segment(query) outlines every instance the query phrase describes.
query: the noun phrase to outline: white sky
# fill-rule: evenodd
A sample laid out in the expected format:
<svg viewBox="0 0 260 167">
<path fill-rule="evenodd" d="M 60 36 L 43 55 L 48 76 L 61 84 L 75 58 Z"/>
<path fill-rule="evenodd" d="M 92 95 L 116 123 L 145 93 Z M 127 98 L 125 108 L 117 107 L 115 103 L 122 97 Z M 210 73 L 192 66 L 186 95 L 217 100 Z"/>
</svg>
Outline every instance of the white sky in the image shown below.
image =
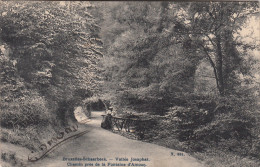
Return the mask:
<svg viewBox="0 0 260 167">
<path fill-rule="evenodd" d="M 245 24 L 243 29 L 240 32 L 243 41 L 244 41 L 248 43 L 251 43 L 260 45 L 260 19 L 259 21 L 260 16 L 258 15 L 259 16 L 254 16 L 250 18 L 246 24 Z M 257 48 L 259 49 L 253 51 L 254 56 L 258 59 L 260 60 L 260 48 Z"/>
</svg>

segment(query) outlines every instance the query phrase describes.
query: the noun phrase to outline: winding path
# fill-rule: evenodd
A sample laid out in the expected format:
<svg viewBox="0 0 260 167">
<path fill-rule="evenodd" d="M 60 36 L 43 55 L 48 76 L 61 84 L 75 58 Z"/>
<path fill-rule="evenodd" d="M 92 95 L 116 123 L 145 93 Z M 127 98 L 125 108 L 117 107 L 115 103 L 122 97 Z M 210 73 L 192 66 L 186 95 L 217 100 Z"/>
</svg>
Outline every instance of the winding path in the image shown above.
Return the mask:
<svg viewBox="0 0 260 167">
<path fill-rule="evenodd" d="M 183 152 L 148 143 L 143 142 L 135 140 L 128 139 L 119 135 L 110 132 L 101 128 L 100 125 L 102 117 L 101 116 L 102 112 L 92 112 L 92 118 L 90 121 L 86 119 L 82 113 L 80 108 L 77 108 L 75 112 L 76 112 L 76 117 L 80 123 L 82 122 L 79 127 L 79 131 L 88 130 L 90 131 L 82 136 L 66 143 L 58 148 L 47 157 L 41 160 L 27 164 L 29 166 L 36 167 L 63 167 L 72 166 L 72 163 L 76 164 L 80 162 L 84 165 L 92 162 L 94 167 L 96 162 L 97 161 L 63 161 L 64 158 L 84 157 L 95 158 L 97 157 L 102 158 L 106 158 L 107 161 L 102 161 L 107 166 L 117 166 L 121 163 L 128 165 L 132 158 L 148 158 L 149 161 L 133 162 L 135 164 L 144 164 L 149 167 L 200 167 L 204 166 L 194 158 Z M 115 157 L 124 158 L 128 158 L 128 161 L 117 161 Z M 183 153 L 184 156 L 177 156 L 177 153 Z M 171 153 L 176 154 L 172 157 Z M 102 166 L 102 162 L 100 162 L 100 166 Z"/>
</svg>

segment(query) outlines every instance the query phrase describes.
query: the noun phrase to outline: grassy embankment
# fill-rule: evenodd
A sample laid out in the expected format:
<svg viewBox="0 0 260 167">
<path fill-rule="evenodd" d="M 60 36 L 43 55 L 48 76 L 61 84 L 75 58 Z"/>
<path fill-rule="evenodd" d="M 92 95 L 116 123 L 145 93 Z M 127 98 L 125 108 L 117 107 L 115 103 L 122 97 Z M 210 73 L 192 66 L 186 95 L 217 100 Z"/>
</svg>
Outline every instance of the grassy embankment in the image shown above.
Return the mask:
<svg viewBox="0 0 260 167">
<path fill-rule="evenodd" d="M 65 127 L 56 119 L 55 112 L 57 106 L 52 106 L 41 96 L 37 93 L 31 90 L 23 90 L 21 96 L 13 92 L 10 94 L 10 89 L 2 93 L 7 97 L 1 101 L 1 115 L 0 119 L 1 123 L 1 163 L 7 166 L 22 166 L 27 160 L 28 156 L 31 151 L 35 152 L 40 151 L 40 145 L 45 143 L 53 137 L 58 135 L 56 134 Z"/>
<path fill-rule="evenodd" d="M 239 99 L 229 99 L 219 107 L 213 103 L 210 105 L 204 104 L 200 105 L 201 108 L 194 106 L 194 108 L 181 106 L 177 106 L 170 108 L 168 113 L 163 116 L 152 116 L 155 121 L 153 128 L 149 128 L 145 134 L 143 141 L 154 143 L 159 145 L 189 153 L 196 158 L 203 161 L 207 167 L 231 167 L 235 166 L 244 167 L 256 167 L 260 166 L 259 158 L 260 148 L 260 113 L 256 112 L 257 106 L 253 108 L 250 106 L 252 112 L 244 108 L 246 108 L 244 103 L 239 104 Z M 137 139 L 138 137 L 132 133 L 120 132 L 116 132 L 126 137 L 133 139 Z"/>
</svg>

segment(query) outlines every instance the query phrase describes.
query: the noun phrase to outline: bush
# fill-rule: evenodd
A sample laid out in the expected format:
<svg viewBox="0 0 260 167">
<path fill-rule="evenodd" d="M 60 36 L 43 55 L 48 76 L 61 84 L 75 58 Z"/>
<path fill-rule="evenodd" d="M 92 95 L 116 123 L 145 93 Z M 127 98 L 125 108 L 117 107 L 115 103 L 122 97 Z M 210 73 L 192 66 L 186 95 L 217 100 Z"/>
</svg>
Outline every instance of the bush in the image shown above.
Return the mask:
<svg viewBox="0 0 260 167">
<path fill-rule="evenodd" d="M 33 92 L 32 92 L 27 95 L 18 98 L 8 103 L 7 102 L 3 102 L 1 106 L 2 110 L 0 119 L 1 123 L 1 126 L 7 128 L 22 127 L 26 127 L 32 125 L 46 124 L 47 123 L 51 120 L 51 116 L 46 106 L 46 104 L 45 100 Z"/>
<path fill-rule="evenodd" d="M 222 139 L 238 139 L 236 140 L 250 139 L 252 136 L 249 130 L 253 127 L 252 122 L 250 122 L 246 120 L 238 118 L 232 114 L 219 114 L 217 115 L 216 115 L 213 121 L 205 125 L 198 128 L 194 131 L 195 137 L 197 140 L 201 140 L 214 139 L 215 141 L 219 141 Z"/>
<path fill-rule="evenodd" d="M 189 140 L 194 138 L 194 129 L 195 129 L 199 126 L 205 124 L 209 121 L 208 116 L 208 111 L 202 109 L 198 110 L 198 109 L 176 106 L 171 108 L 170 107 L 167 117 L 173 122 L 171 123 L 176 125 L 176 129 L 177 137 L 180 141 L 184 141 Z"/>
<path fill-rule="evenodd" d="M 255 142 L 258 134 L 254 133 L 254 128 L 257 124 L 255 108 L 255 102 L 253 98 L 246 98 L 233 96 L 225 97 L 210 97 L 207 99 L 204 97 L 198 97 L 194 96 L 189 98 L 188 105 L 185 107 L 181 106 L 177 106 L 170 108 L 166 116 L 171 122 L 171 123 L 176 125 L 176 129 L 174 132 L 180 141 L 186 141 L 192 143 L 198 143 L 199 147 L 193 148 L 197 151 L 211 147 L 218 147 L 222 149 L 239 153 L 241 155 L 251 155 L 255 157 L 257 156 L 256 152 L 259 151 L 259 143 Z"/>
</svg>

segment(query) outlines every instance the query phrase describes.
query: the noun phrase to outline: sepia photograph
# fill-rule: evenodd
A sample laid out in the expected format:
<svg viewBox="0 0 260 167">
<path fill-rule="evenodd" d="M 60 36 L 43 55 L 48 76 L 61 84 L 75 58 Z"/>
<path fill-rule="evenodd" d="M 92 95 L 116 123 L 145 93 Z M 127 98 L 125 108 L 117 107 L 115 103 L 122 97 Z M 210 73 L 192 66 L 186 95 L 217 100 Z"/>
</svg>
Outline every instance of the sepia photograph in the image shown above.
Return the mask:
<svg viewBox="0 0 260 167">
<path fill-rule="evenodd" d="M 260 167 L 260 24 L 259 1 L 115 1 L 0 1 L 0 167 L 170 167 Z"/>
</svg>

